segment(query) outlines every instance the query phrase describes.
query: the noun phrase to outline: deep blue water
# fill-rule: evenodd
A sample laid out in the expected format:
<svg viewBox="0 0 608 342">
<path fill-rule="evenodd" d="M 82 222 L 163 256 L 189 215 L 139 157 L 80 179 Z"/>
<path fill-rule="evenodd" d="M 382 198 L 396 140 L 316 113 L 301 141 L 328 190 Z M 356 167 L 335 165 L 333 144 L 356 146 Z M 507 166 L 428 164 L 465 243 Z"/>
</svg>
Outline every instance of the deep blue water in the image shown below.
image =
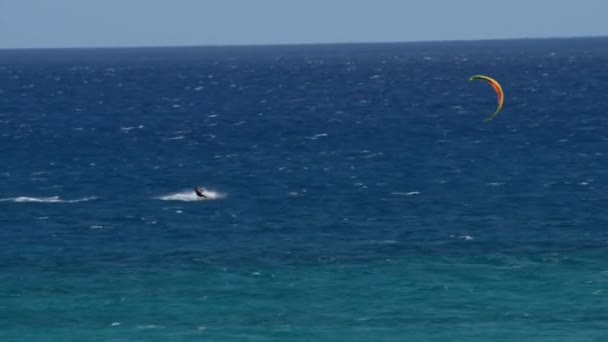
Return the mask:
<svg viewBox="0 0 608 342">
<path fill-rule="evenodd" d="M 272 47 L 0 51 L 0 341 L 608 341 L 608 39 L 593 39 Z M 482 121 L 495 110 L 496 98 L 488 84 L 467 81 L 472 74 L 486 74 L 500 81 L 506 96 L 504 111 L 491 123 Z M 196 201 L 192 189 L 198 184 L 209 190 L 210 200 Z"/>
</svg>

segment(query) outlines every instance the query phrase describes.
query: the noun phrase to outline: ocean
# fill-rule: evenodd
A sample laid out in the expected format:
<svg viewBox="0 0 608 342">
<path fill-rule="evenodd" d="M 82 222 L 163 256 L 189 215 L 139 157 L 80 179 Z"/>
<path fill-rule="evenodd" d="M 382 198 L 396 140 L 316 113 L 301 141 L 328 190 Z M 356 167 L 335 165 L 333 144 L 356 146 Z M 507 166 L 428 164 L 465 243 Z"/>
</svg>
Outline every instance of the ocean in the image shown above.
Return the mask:
<svg viewBox="0 0 608 342">
<path fill-rule="evenodd" d="M 608 38 L 419 43 L 105 49 L 0 50 L 0 341 L 608 341 L 608 64 Z M 485 74 L 501 82 L 505 95 L 505 109 L 491 122 L 482 122 L 496 109 L 496 96 L 488 83 L 467 81 L 471 75 Z M 199 201 L 192 189 L 203 186 L 209 198 Z"/>
</svg>

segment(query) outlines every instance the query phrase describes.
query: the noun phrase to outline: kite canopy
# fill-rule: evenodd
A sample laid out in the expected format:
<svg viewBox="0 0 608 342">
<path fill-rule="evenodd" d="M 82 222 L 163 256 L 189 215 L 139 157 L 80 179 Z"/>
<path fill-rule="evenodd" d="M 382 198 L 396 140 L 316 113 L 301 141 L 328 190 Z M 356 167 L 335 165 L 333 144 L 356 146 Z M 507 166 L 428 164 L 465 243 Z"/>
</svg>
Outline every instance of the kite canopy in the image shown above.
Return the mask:
<svg viewBox="0 0 608 342">
<path fill-rule="evenodd" d="M 485 81 L 489 83 L 497 94 L 498 106 L 495 112 L 490 116 L 483 121 L 485 122 L 493 120 L 496 115 L 501 111 L 504 103 L 504 94 L 500 85 L 497 81 L 487 76 L 481 75 L 475 75 L 470 77 L 468 81 L 479 80 Z"/>
</svg>

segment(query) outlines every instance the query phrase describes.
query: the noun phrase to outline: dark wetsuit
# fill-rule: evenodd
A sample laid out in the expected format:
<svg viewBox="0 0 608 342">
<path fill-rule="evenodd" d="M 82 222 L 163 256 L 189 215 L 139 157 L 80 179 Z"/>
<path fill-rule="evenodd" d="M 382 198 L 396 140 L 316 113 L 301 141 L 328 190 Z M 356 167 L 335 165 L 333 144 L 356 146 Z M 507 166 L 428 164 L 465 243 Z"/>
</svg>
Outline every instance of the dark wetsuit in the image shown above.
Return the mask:
<svg viewBox="0 0 608 342">
<path fill-rule="evenodd" d="M 198 197 L 207 198 L 207 196 L 205 196 L 201 189 L 197 187 L 196 189 L 195 187 L 195 192 Z"/>
</svg>

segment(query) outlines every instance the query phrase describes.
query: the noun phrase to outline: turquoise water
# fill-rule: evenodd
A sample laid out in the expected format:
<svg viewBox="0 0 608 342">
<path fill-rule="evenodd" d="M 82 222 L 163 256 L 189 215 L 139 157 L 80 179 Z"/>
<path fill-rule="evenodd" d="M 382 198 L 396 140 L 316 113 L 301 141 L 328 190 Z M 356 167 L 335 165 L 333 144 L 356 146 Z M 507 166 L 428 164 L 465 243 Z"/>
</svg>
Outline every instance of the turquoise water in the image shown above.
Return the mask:
<svg viewBox="0 0 608 342">
<path fill-rule="evenodd" d="M 5 341 L 310 341 L 608 341 L 606 195 L 608 182 L 606 97 L 608 49 L 607 39 L 276 47 L 86 50 L 0 51 L 0 269 L 0 338 Z M 494 111 L 496 98 L 488 85 L 467 81 L 472 74 L 488 74 L 501 82 L 506 96 L 504 111 L 490 124 L 482 120 Z M 198 201 L 191 190 L 198 184 L 206 188 L 211 199 Z"/>
</svg>

